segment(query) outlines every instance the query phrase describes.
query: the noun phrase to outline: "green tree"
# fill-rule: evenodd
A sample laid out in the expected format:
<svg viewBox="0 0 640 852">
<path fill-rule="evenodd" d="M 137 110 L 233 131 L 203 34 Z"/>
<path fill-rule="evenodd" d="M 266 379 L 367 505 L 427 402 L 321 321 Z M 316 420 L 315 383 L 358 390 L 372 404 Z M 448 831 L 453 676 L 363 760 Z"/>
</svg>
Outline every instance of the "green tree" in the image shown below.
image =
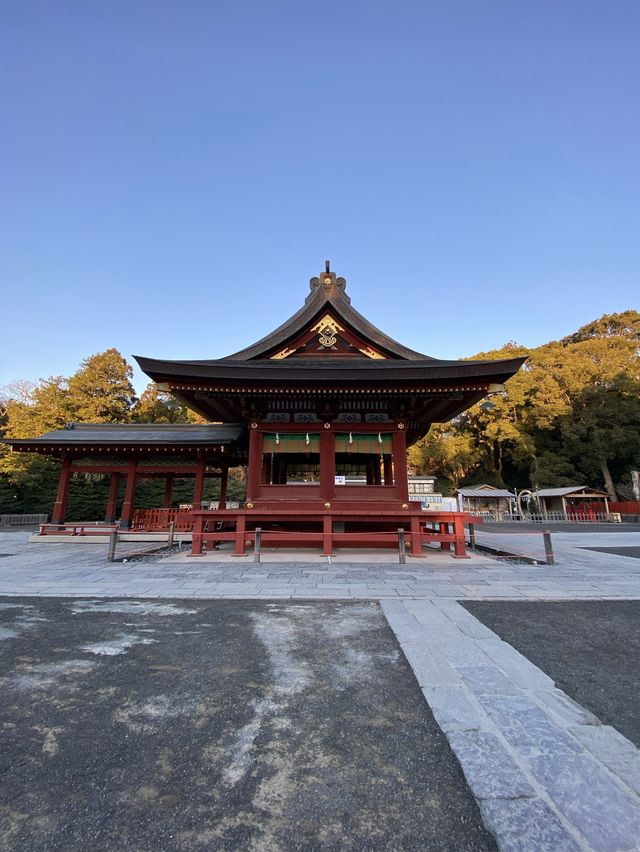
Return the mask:
<svg viewBox="0 0 640 852">
<path fill-rule="evenodd" d="M 453 490 L 479 465 L 482 454 L 472 436 L 458 430 L 458 426 L 454 423 L 452 427 L 444 426 L 434 426 L 427 435 L 411 447 L 408 452 L 409 465 L 419 473 L 429 473 L 445 480 L 449 487 Z"/>
<path fill-rule="evenodd" d="M 131 412 L 131 421 L 141 423 L 184 423 L 191 422 L 193 413 L 169 394 L 159 390 L 155 384 L 150 383 L 134 406 Z"/>
<path fill-rule="evenodd" d="M 133 373 L 132 368 L 114 347 L 101 353 L 96 354 L 85 359 L 78 370 L 68 381 L 68 392 L 74 412 L 74 419 L 80 422 L 125 422 L 129 420 L 132 407 L 136 401 L 135 391 L 131 383 Z"/>
</svg>

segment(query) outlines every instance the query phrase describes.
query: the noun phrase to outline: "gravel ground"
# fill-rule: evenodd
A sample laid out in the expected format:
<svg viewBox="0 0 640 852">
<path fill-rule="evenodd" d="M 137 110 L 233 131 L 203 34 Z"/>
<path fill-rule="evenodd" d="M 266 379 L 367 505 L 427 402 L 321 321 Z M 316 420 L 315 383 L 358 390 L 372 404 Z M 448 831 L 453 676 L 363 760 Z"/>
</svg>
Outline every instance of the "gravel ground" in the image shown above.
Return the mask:
<svg viewBox="0 0 640 852">
<path fill-rule="evenodd" d="M 376 603 L 215 601 L 5 598 L 1 599 L 0 724 L 5 743 L 0 752 L 0 848 L 8 850 L 291 850 L 495 850 L 456 760 L 429 709 L 383 615 Z"/>
<path fill-rule="evenodd" d="M 471 613 L 555 680 L 558 687 L 597 716 L 603 723 L 612 725 L 640 748 L 640 704 L 638 700 L 638 685 L 640 681 L 640 601 L 508 602 L 477 602 L 459 602 Z"/>
</svg>

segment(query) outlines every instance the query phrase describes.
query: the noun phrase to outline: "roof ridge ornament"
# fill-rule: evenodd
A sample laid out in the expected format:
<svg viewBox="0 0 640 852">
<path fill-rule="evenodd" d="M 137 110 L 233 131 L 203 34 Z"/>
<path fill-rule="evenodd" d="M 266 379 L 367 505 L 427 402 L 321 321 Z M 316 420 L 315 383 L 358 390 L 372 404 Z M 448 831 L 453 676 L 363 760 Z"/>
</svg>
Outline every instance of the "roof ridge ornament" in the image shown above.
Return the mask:
<svg viewBox="0 0 640 852">
<path fill-rule="evenodd" d="M 337 277 L 335 272 L 331 271 L 330 265 L 330 260 L 325 260 L 325 271 L 318 277 L 314 277 L 310 279 L 310 288 L 312 292 L 321 287 L 335 287 L 343 291 L 346 289 L 346 279 L 343 277 Z"/>
</svg>

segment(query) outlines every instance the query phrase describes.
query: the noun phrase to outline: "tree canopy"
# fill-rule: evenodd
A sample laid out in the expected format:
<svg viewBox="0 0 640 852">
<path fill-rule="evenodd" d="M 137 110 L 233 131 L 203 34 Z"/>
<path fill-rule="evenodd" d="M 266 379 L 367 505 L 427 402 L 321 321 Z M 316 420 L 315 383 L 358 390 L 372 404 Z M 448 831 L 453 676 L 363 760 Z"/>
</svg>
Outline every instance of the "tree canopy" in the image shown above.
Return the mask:
<svg viewBox="0 0 640 852">
<path fill-rule="evenodd" d="M 606 489 L 612 497 L 630 497 L 630 471 L 640 466 L 640 313 L 632 310 L 605 316 L 580 328 L 574 335 L 530 349 L 509 342 L 503 348 L 473 356 L 483 358 L 502 358 L 520 354 L 528 356 L 525 365 L 507 384 L 505 393 L 480 402 L 444 427 L 437 426 L 409 452 L 410 462 L 418 471 L 438 475 L 443 489 L 484 482 L 504 486 L 523 488 L 585 484 Z"/>
</svg>

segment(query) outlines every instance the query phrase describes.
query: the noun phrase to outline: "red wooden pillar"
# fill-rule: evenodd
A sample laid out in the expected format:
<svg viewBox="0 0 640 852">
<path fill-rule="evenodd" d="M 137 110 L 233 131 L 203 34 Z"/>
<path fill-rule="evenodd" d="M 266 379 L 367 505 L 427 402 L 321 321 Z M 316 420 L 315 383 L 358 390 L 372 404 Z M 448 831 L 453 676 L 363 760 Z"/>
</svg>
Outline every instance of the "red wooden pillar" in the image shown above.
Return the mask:
<svg viewBox="0 0 640 852">
<path fill-rule="evenodd" d="M 222 469 L 220 486 L 219 509 L 225 509 L 226 507 L 227 494 L 228 480 L 228 467 L 223 467 Z"/>
<path fill-rule="evenodd" d="M 439 526 L 439 532 L 444 535 L 449 534 L 449 522 L 440 522 L 438 526 Z M 451 551 L 451 542 L 441 542 L 440 549 L 443 551 Z"/>
<path fill-rule="evenodd" d="M 411 515 L 411 540 L 412 550 L 411 555 L 414 557 L 420 557 L 422 554 L 422 549 L 420 533 L 420 518 L 417 514 Z"/>
<path fill-rule="evenodd" d="M 65 457 L 62 462 L 57 493 L 52 512 L 52 523 L 57 524 L 63 524 L 66 518 L 68 495 L 68 488 L 71 475 L 71 458 Z"/>
<path fill-rule="evenodd" d="M 328 502 L 335 498 L 335 434 L 330 430 L 321 431 L 319 438 L 320 462 L 320 495 L 322 499 Z"/>
<path fill-rule="evenodd" d="M 392 435 L 393 459 L 393 463 L 396 493 L 396 497 L 405 502 L 409 501 L 408 480 L 406 448 L 406 434 L 404 430 L 399 429 Z"/>
<path fill-rule="evenodd" d="M 237 515 L 236 522 L 236 530 L 235 547 L 233 556 L 245 556 L 245 544 L 246 520 L 244 512 L 242 512 Z"/>
<path fill-rule="evenodd" d="M 391 455 L 385 454 L 383 458 L 383 469 L 384 485 L 388 486 L 393 484 L 392 457 Z"/>
<path fill-rule="evenodd" d="M 260 478 L 262 465 L 263 443 L 263 434 L 257 429 L 251 429 L 249 439 L 249 448 L 247 478 L 247 501 L 253 501 L 260 495 Z"/>
<path fill-rule="evenodd" d="M 455 537 L 454 547 L 455 553 L 454 558 L 469 558 L 466 552 L 465 539 L 465 533 L 464 522 L 459 513 L 454 516 L 453 526 Z"/>
<path fill-rule="evenodd" d="M 172 500 L 173 474 L 166 475 L 165 483 L 165 487 L 163 499 L 163 508 L 170 508 Z"/>
<path fill-rule="evenodd" d="M 193 503 L 193 509 L 200 509 L 202 500 L 206 463 L 204 459 L 198 459 L 196 467 L 196 472 L 194 488 Z"/>
<path fill-rule="evenodd" d="M 202 536 L 204 528 L 204 516 L 200 513 L 195 515 L 194 525 L 192 533 L 192 547 L 190 555 L 193 556 L 199 556 L 203 555 Z"/>
<path fill-rule="evenodd" d="M 119 481 L 120 477 L 118 473 L 112 473 L 111 476 L 109 492 L 105 515 L 105 521 L 109 523 L 114 523 L 116 516 Z"/>
<path fill-rule="evenodd" d="M 120 526 L 126 528 L 131 526 L 135 505 L 135 493 L 137 474 L 137 459 L 133 459 L 128 462 L 127 479 L 125 493 L 121 515 Z"/>
<path fill-rule="evenodd" d="M 328 556 L 332 555 L 332 539 L 333 523 L 332 514 L 326 513 L 323 518 L 323 555 Z"/>
</svg>

